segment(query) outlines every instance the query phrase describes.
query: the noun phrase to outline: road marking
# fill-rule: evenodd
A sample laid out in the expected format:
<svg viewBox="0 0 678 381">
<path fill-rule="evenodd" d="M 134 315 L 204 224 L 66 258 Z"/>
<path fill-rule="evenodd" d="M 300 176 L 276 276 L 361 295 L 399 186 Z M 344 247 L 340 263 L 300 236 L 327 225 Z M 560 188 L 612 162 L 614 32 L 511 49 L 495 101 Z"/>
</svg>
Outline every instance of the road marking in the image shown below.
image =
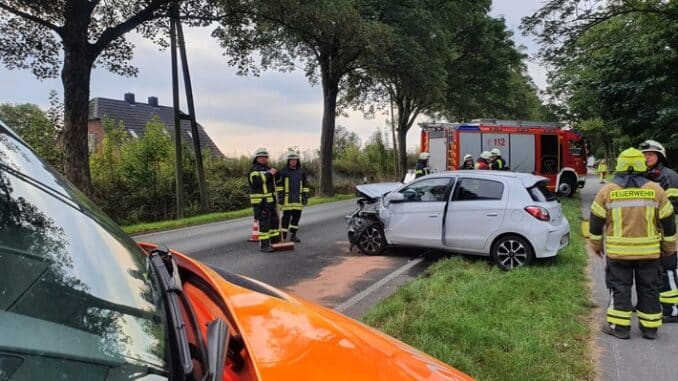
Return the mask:
<svg viewBox="0 0 678 381">
<path fill-rule="evenodd" d="M 411 260 L 407 263 L 386 276 L 359 293 L 350 298 L 333 309 L 336 311 L 342 313 L 351 307 L 357 304 L 395 278 L 410 270 L 410 269 L 424 261 L 424 257 L 418 257 L 418 258 Z"/>
</svg>

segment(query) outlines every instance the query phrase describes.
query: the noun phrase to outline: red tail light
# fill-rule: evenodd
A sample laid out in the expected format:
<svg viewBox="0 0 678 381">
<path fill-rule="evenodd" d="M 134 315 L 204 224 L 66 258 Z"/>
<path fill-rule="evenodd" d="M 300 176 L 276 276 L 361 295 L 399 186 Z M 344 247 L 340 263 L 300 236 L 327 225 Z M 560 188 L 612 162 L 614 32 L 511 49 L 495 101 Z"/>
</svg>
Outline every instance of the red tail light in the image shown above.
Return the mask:
<svg viewBox="0 0 678 381">
<path fill-rule="evenodd" d="M 524 209 L 531 215 L 535 218 L 542 221 L 546 221 L 546 222 L 550 221 L 550 217 L 549 213 L 545 208 L 537 206 L 529 206 Z"/>
</svg>

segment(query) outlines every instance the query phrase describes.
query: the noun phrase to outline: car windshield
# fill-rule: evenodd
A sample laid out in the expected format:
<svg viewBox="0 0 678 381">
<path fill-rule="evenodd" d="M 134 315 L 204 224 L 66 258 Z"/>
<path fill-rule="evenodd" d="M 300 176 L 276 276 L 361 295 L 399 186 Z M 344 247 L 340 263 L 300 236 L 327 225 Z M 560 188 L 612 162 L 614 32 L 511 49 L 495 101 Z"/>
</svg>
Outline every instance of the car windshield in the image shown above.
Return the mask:
<svg viewBox="0 0 678 381">
<path fill-rule="evenodd" d="M 0 122 L 0 380 L 163 380 L 167 379 L 167 334 L 161 295 L 148 273 L 145 253 L 82 194 L 50 168 Z"/>
</svg>

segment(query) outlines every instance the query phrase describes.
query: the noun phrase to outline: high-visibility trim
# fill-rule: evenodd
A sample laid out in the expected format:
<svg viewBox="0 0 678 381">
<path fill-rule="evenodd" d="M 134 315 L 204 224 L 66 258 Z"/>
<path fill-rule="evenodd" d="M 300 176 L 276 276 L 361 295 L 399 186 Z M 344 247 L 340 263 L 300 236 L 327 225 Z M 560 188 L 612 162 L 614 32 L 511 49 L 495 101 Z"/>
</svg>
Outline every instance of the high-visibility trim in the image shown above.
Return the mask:
<svg viewBox="0 0 678 381">
<path fill-rule="evenodd" d="M 419 169 L 415 171 L 415 174 L 424 174 L 424 171 L 420 169 Z"/>
<path fill-rule="evenodd" d="M 259 232 L 259 240 L 261 241 L 270 239 L 270 235 L 269 233 L 265 233 Z"/>
<path fill-rule="evenodd" d="M 596 201 L 594 201 L 591 206 L 591 209 L 594 215 L 595 215 L 602 218 L 606 218 L 607 214 L 607 210 L 601 205 Z"/>
<path fill-rule="evenodd" d="M 674 214 L 673 205 L 669 202 L 667 201 L 664 206 L 662 206 L 659 210 L 659 218 L 662 219 L 666 218 Z"/>
<path fill-rule="evenodd" d="M 602 241 L 603 237 L 602 235 L 596 235 L 589 233 L 589 240 L 594 241 Z"/>
<path fill-rule="evenodd" d="M 282 192 L 284 191 L 284 187 L 282 186 L 276 186 L 276 191 L 278 192 Z"/>
<path fill-rule="evenodd" d="M 291 225 L 290 223 L 290 228 L 294 228 L 297 229 L 300 227 L 297 225 Z"/>
<path fill-rule="evenodd" d="M 662 239 L 663 242 L 676 242 L 678 239 L 678 233 L 675 234 L 671 236 L 663 236 Z"/>
<path fill-rule="evenodd" d="M 646 233 L 647 237 L 651 237 L 655 235 L 656 234 L 655 227 L 655 217 L 654 219 L 656 209 L 653 207 L 647 207 L 645 213 L 646 211 Z"/>
<path fill-rule="evenodd" d="M 308 187 L 302 187 L 302 192 L 304 193 L 308 193 L 310 192 L 310 188 Z"/>
<path fill-rule="evenodd" d="M 632 311 L 627 311 L 617 310 L 613 308 L 609 307 L 606 312 L 608 316 L 612 316 L 622 318 L 631 319 L 632 315 Z"/>
<path fill-rule="evenodd" d="M 622 210 L 617 208 L 612 210 L 612 217 L 613 233 L 613 237 L 621 237 L 622 235 Z"/>
<path fill-rule="evenodd" d="M 665 304 L 678 304 L 678 290 L 669 290 L 659 293 L 660 303 Z"/>
<path fill-rule="evenodd" d="M 656 193 L 654 189 L 650 189 L 627 188 L 629 189 L 620 189 L 610 192 L 610 200 L 624 200 L 647 199 L 652 199 L 652 200 L 656 198 Z"/>
<path fill-rule="evenodd" d="M 289 177 L 286 177 L 284 180 L 284 203 L 285 205 L 289 204 L 289 194 L 290 190 L 289 181 Z"/>
<path fill-rule="evenodd" d="M 662 324 L 662 312 L 649 314 L 640 311 L 636 311 L 641 325 L 646 328 L 659 328 Z"/>
<path fill-rule="evenodd" d="M 645 245 L 654 244 L 660 242 L 662 236 L 656 235 L 649 237 L 607 237 L 606 243 L 615 245 L 615 244 L 631 246 L 632 245 Z"/>
<path fill-rule="evenodd" d="M 610 324 L 614 324 L 626 327 L 631 325 L 631 321 L 632 311 L 624 311 L 616 310 L 608 307 L 606 316 L 607 320 Z"/>
<path fill-rule="evenodd" d="M 288 231 L 288 229 L 286 228 L 282 228 L 278 230 L 283 233 L 287 233 Z"/>
<path fill-rule="evenodd" d="M 624 200 L 620 201 L 613 201 L 605 205 L 609 209 L 617 208 L 632 207 L 650 207 L 654 208 L 658 207 L 658 203 L 653 200 Z"/>
<path fill-rule="evenodd" d="M 678 197 L 678 188 L 670 188 L 666 190 L 666 193 L 667 197 L 672 198 Z"/>
<path fill-rule="evenodd" d="M 660 243 L 649 245 L 625 246 L 614 245 L 606 243 L 605 247 L 607 254 L 613 254 L 623 256 L 629 256 L 656 255 L 660 253 Z"/>
</svg>

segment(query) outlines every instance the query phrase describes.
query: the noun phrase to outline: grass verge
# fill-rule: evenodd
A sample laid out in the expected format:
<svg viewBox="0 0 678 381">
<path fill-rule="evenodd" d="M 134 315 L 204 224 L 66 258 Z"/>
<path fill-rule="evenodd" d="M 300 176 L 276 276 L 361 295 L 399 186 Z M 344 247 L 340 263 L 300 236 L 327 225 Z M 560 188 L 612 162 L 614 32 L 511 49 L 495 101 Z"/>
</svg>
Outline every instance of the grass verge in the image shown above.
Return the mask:
<svg viewBox="0 0 678 381">
<path fill-rule="evenodd" d="M 580 235 L 580 198 L 562 200 L 565 213 L 572 226 L 569 245 L 554 261 L 508 272 L 501 271 L 484 260 L 455 257 L 438 262 L 417 279 L 401 288 L 391 297 L 374 307 L 363 319 L 366 323 L 432 355 L 479 380 L 584 380 L 593 378 L 595 372 L 589 349 L 591 334 L 588 322 L 591 308 L 586 272 L 587 259 L 583 239 Z"/>
<path fill-rule="evenodd" d="M 183 219 L 162 221 L 147 223 L 141 223 L 132 225 L 124 226 L 123 229 L 127 234 L 136 234 L 157 231 L 173 229 L 202 224 L 251 216 L 252 212 L 252 208 L 248 208 L 239 210 L 223 212 L 219 212 L 208 214 L 189 217 Z M 316 197 L 310 198 L 308 206 L 318 205 L 325 203 L 347 200 L 355 197 L 354 195 L 346 194 L 339 194 L 332 197 Z"/>
</svg>

